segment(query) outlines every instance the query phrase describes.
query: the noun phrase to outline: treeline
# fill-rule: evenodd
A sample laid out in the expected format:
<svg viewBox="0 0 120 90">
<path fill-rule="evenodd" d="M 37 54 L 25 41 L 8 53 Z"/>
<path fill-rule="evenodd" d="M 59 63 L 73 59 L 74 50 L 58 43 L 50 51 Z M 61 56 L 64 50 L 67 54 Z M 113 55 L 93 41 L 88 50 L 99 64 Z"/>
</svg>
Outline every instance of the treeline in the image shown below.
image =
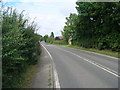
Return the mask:
<svg viewBox="0 0 120 90">
<path fill-rule="evenodd" d="M 67 43 L 69 39 L 70 38 L 74 39 L 72 41 L 73 46 L 74 45 L 78 45 L 87 48 L 107 49 L 114 51 L 119 51 L 120 47 L 120 43 L 119 45 L 120 39 L 120 3 L 110 2 L 76 2 L 76 9 L 78 13 L 78 14 L 71 13 L 69 17 L 66 18 L 67 21 L 66 22 L 64 28 L 62 32 L 63 37 L 64 35 L 64 39 Z"/>
<path fill-rule="evenodd" d="M 35 22 L 30 23 L 28 19 L 24 16 L 23 12 L 19 13 L 14 9 L 12 8 L 6 8 L 8 9 L 3 8 L 2 11 L 2 46 L 2 87 L 5 88 L 17 88 L 17 83 L 20 83 L 21 81 L 20 77 L 26 70 L 30 65 L 36 64 L 38 59 L 38 55 L 40 55 L 40 46 L 39 41 L 41 37 L 41 36 L 35 33 L 36 29 L 37 29 L 35 24 L 33 23 Z"/>
<path fill-rule="evenodd" d="M 50 36 L 46 34 L 42 39 L 43 40 L 48 43 L 52 44 L 53 43 L 55 39 L 54 38 L 54 33 L 52 31 Z"/>
</svg>

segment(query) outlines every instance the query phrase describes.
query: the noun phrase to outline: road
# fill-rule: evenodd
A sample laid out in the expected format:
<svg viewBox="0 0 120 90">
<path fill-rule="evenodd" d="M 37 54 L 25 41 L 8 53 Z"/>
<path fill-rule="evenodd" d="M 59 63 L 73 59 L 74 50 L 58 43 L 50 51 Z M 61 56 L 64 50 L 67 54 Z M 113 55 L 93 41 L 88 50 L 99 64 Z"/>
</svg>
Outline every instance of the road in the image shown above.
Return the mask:
<svg viewBox="0 0 120 90">
<path fill-rule="evenodd" d="M 52 57 L 53 61 L 55 64 L 59 80 L 60 86 L 62 88 L 118 88 L 118 76 L 119 78 L 118 71 L 118 59 L 101 55 L 94 53 L 92 53 L 81 50 L 74 49 L 66 47 L 61 46 L 51 45 L 44 43 L 41 44 L 45 47 Z"/>
</svg>

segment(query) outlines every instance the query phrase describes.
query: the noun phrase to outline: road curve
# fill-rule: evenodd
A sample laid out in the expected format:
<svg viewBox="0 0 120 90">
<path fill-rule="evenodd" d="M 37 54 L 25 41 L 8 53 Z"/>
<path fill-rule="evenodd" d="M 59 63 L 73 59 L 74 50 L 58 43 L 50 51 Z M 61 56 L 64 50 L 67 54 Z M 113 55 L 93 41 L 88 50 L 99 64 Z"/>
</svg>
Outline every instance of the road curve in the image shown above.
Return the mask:
<svg viewBox="0 0 120 90">
<path fill-rule="evenodd" d="M 56 66 L 56 71 L 57 69 L 60 84 L 61 88 L 118 88 L 118 77 L 119 79 L 118 70 L 118 59 L 104 56 L 88 52 L 87 52 L 80 50 L 70 48 L 59 46 L 51 45 L 44 43 L 41 44 L 48 50 L 51 55 Z"/>
</svg>

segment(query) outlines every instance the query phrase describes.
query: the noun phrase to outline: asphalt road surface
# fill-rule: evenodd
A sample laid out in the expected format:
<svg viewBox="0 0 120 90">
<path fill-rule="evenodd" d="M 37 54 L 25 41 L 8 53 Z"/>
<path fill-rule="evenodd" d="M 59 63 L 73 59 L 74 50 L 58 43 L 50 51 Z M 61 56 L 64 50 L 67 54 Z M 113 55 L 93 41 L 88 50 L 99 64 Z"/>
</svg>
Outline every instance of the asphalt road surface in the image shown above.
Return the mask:
<svg viewBox="0 0 120 90">
<path fill-rule="evenodd" d="M 109 57 L 102 55 L 97 54 L 88 52 L 81 50 L 74 49 L 66 47 L 53 45 L 50 45 L 42 42 L 42 44 L 48 51 L 51 55 L 55 64 L 58 75 L 60 86 L 62 88 L 118 88 L 118 77 L 119 79 L 118 70 L 118 59 L 116 58 Z"/>
</svg>

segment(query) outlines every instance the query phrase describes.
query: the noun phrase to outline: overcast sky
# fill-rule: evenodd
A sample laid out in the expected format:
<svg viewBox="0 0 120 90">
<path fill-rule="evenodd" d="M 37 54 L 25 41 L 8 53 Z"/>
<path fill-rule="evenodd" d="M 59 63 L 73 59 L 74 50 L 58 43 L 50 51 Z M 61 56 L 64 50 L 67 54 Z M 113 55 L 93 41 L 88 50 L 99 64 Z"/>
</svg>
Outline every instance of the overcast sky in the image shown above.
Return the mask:
<svg viewBox="0 0 120 90">
<path fill-rule="evenodd" d="M 15 7 L 18 11 L 18 12 L 22 12 L 20 11 L 25 10 L 24 14 L 25 14 L 31 18 L 32 21 L 35 17 L 36 18 L 35 20 L 38 26 L 39 27 L 40 27 L 38 31 L 39 34 L 43 35 L 48 34 L 49 36 L 51 32 L 54 32 L 55 36 L 60 36 L 61 34 L 61 29 L 62 31 L 65 24 L 66 19 L 64 19 L 70 15 L 70 13 L 77 13 L 76 8 L 75 10 L 76 4 L 75 5 L 76 1 L 77 0 L 5 0 L 7 3 L 8 1 L 7 6 L 11 6 Z"/>
</svg>

